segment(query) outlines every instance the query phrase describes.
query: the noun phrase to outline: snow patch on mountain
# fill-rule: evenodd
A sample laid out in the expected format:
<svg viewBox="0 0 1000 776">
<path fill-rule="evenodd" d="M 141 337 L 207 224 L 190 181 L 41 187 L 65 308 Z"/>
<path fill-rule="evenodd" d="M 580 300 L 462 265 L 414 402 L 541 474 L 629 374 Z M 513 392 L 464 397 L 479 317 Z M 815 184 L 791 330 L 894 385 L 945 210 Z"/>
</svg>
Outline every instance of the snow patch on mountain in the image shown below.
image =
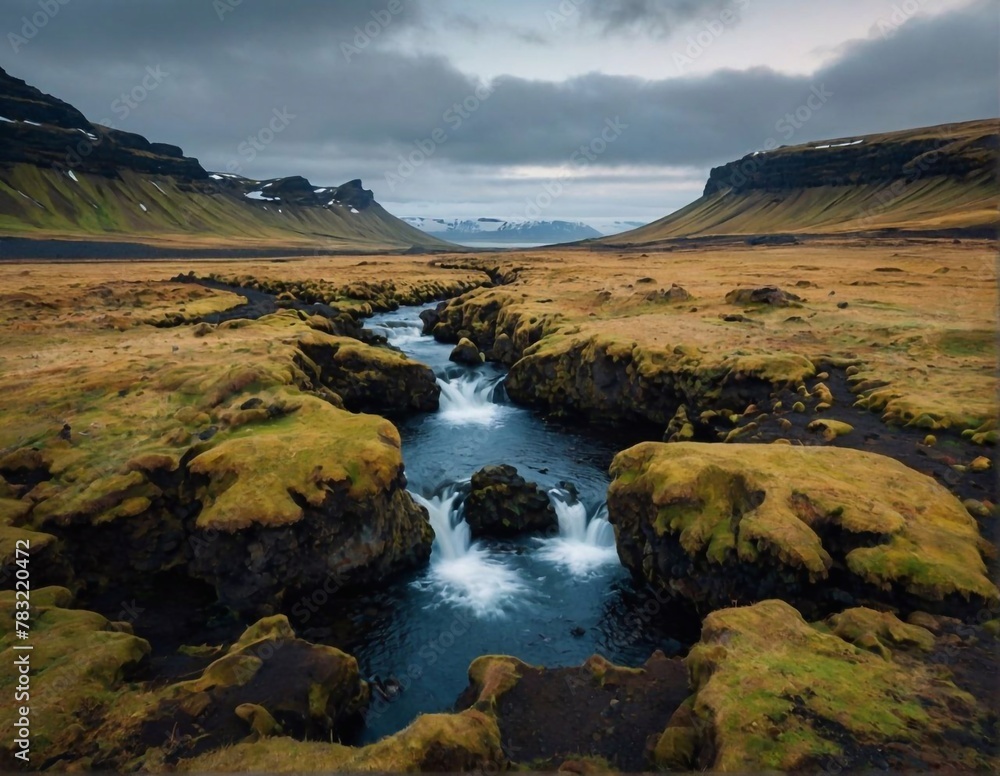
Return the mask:
<svg viewBox="0 0 1000 776">
<path fill-rule="evenodd" d="M 616 219 L 590 219 L 586 222 L 579 221 L 483 218 L 475 219 L 451 219 L 420 217 L 404 217 L 403 221 L 425 232 L 453 242 L 475 242 L 480 241 L 522 243 L 563 243 L 596 238 L 620 233 L 642 226 L 645 222 Z"/>
</svg>

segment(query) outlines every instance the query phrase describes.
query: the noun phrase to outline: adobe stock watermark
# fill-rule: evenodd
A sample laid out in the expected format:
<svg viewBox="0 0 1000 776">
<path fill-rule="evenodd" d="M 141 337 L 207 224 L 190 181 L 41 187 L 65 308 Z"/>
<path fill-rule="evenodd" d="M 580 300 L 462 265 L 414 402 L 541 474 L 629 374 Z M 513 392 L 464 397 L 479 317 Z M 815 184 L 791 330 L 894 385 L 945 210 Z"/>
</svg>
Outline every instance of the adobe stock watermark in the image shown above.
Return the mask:
<svg viewBox="0 0 1000 776">
<path fill-rule="evenodd" d="M 922 0 L 905 0 L 901 3 L 894 3 L 891 8 L 892 12 L 889 16 L 881 17 L 876 24 L 878 31 L 883 39 L 888 39 L 896 34 L 900 28 L 920 11 L 923 4 Z"/>
<path fill-rule="evenodd" d="M 556 10 L 549 9 L 546 13 L 546 18 L 549 24 L 550 28 L 553 32 L 561 32 L 566 24 L 579 15 L 580 9 L 588 0 L 562 0 Z"/>
<path fill-rule="evenodd" d="M 682 52 L 675 50 L 673 54 L 673 61 L 679 72 L 684 73 L 693 66 L 694 62 L 713 46 L 716 41 L 742 20 L 742 14 L 751 6 L 751 0 L 733 0 L 713 18 L 703 19 L 699 24 L 700 29 L 696 32 L 688 35 L 685 40 L 686 45 Z"/>
<path fill-rule="evenodd" d="M 346 62 L 350 63 L 353 57 L 359 55 L 389 27 L 391 26 L 395 18 L 404 11 L 404 0 L 389 0 L 385 8 L 371 12 L 371 20 L 355 27 L 353 38 L 349 41 L 341 41 L 340 49 L 345 58 Z"/>
<path fill-rule="evenodd" d="M 834 93 L 826 88 L 825 84 L 811 86 L 808 98 L 794 110 L 787 113 L 775 122 L 775 132 L 787 143 L 834 97 Z M 729 182 L 730 188 L 740 188 L 761 170 L 767 158 L 765 153 L 777 149 L 781 143 L 777 137 L 771 136 L 764 141 L 762 153 L 755 153 L 740 161 Z"/>
<path fill-rule="evenodd" d="M 624 133 L 630 127 L 617 116 L 613 118 L 606 118 L 604 128 L 588 143 L 582 145 L 571 154 L 568 160 L 569 165 L 577 172 L 583 171 L 596 162 Z M 553 178 L 542 185 L 542 192 L 526 201 L 526 206 L 523 216 L 529 220 L 535 220 L 559 198 L 563 195 L 570 186 L 570 172 L 565 172 L 561 175 Z"/>
<path fill-rule="evenodd" d="M 227 15 L 235 11 L 238 7 L 242 5 L 243 0 L 213 0 L 212 6 L 215 11 L 219 21 L 223 21 Z"/>
<path fill-rule="evenodd" d="M 452 139 L 447 128 L 456 133 L 467 120 L 487 102 L 494 93 L 495 87 L 491 84 L 480 84 L 471 94 L 461 101 L 455 103 L 442 114 L 442 126 L 437 127 L 425 137 L 413 141 L 411 150 L 399 154 L 396 169 L 385 172 L 385 181 L 390 191 L 395 192 L 398 186 L 411 177 L 437 153 L 438 149 Z"/>
<path fill-rule="evenodd" d="M 238 145 L 236 151 L 240 159 L 234 159 L 227 163 L 226 170 L 232 174 L 241 174 L 246 164 L 252 164 L 292 123 L 297 117 L 286 106 L 280 109 L 276 108 L 272 110 L 271 118 L 258 130 Z"/>
<path fill-rule="evenodd" d="M 8 39 L 15 54 L 19 53 L 22 48 L 30 43 L 59 13 L 63 7 L 69 4 L 72 0 L 40 0 L 37 4 L 38 10 L 21 18 L 22 25 L 19 31 L 8 33 Z"/>
<path fill-rule="evenodd" d="M 124 91 L 110 103 L 110 109 L 120 122 L 125 122 L 132 114 L 171 74 L 163 69 L 160 65 L 146 67 L 145 75 L 132 88 Z M 92 135 L 81 130 L 80 137 L 76 144 L 67 146 L 65 158 L 66 167 L 71 169 L 80 166 L 104 141 L 102 135 Z M 109 129 L 117 129 L 115 121 L 110 118 L 105 118 L 95 123 Z"/>
</svg>

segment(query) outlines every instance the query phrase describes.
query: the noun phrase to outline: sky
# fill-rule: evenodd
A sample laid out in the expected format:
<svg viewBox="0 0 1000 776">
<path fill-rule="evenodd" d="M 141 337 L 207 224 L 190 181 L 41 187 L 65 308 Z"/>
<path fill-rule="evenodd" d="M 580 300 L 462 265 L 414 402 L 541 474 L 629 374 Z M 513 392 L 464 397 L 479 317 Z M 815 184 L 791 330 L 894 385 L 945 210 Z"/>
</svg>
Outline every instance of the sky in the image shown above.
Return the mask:
<svg viewBox="0 0 1000 776">
<path fill-rule="evenodd" d="M 0 67 L 81 109 L 90 120 L 180 146 L 210 170 L 235 172 L 257 179 L 301 175 L 322 186 L 360 178 L 396 216 L 653 221 L 700 197 L 710 169 L 772 144 L 791 144 L 1000 115 L 1000 21 L 995 0 L 479 0 L 3 0 L 0 11 Z"/>
</svg>

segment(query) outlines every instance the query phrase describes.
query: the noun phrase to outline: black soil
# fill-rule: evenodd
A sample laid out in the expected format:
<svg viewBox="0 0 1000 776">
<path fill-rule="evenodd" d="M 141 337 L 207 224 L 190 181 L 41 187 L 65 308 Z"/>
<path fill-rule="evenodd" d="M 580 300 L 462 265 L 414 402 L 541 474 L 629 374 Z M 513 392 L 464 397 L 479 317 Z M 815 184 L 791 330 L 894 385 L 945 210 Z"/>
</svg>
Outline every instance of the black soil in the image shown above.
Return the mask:
<svg viewBox="0 0 1000 776">
<path fill-rule="evenodd" d="M 601 683 L 587 667 L 525 670 L 517 685 L 500 699 L 498 711 L 501 737 L 505 753 L 513 761 L 540 771 L 554 771 L 565 761 L 587 757 L 602 758 L 625 773 L 649 770 L 651 751 L 672 715 L 690 693 L 686 669 L 680 659 L 669 659 L 658 651 L 645 663 L 643 674 L 609 673 Z"/>
</svg>

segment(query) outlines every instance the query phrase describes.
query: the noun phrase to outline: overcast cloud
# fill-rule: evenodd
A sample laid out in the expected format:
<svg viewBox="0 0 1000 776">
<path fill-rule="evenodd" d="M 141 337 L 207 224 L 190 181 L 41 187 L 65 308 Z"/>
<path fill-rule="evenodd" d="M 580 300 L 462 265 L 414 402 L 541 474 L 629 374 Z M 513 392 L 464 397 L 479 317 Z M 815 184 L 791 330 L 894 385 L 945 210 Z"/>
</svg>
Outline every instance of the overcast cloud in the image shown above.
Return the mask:
<svg viewBox="0 0 1000 776">
<path fill-rule="evenodd" d="M 181 146 L 212 170 L 235 170 L 256 178 L 302 174 L 323 185 L 360 177 L 396 215 L 512 217 L 526 214 L 546 185 L 561 190 L 544 218 L 613 218 L 653 220 L 699 196 L 709 169 L 772 142 L 791 143 L 999 115 L 995 2 L 843 0 L 821 11 L 790 0 L 564 0 L 467 3 L 454 0 L 283 0 L 5 0 L 0 11 L 0 67 L 77 106 L 91 119 Z M 278 110 L 291 117 L 286 128 L 265 149 L 248 153 L 248 143 Z M 148 68 L 159 68 L 163 80 L 127 112 L 119 100 L 141 82 Z M 788 120 L 812 98 L 808 120 Z M 34 31 L 31 25 L 40 12 L 46 23 Z"/>
</svg>

